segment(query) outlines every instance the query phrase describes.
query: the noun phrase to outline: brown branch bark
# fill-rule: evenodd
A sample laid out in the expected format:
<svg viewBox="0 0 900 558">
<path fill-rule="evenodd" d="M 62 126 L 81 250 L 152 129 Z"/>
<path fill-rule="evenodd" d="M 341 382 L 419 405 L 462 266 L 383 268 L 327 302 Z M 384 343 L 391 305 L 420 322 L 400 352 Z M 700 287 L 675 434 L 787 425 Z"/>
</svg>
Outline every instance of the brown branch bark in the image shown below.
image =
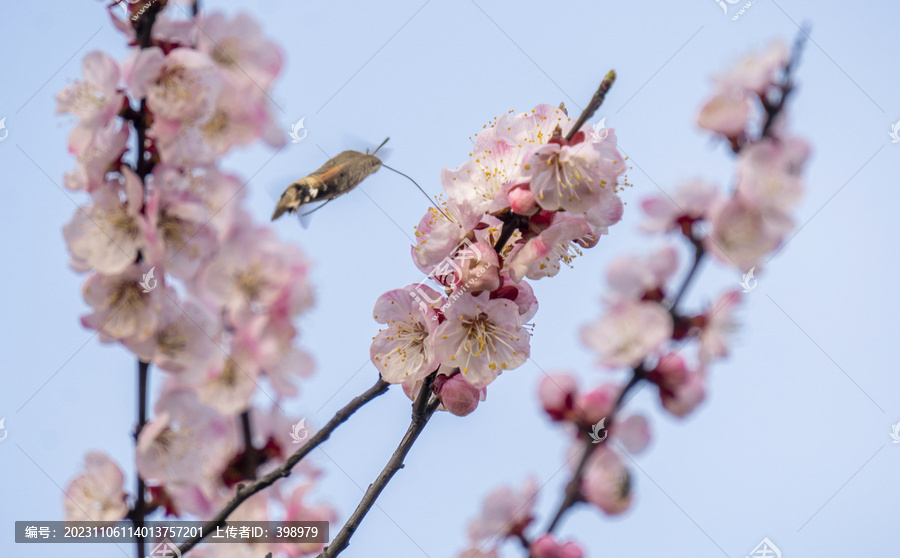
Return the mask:
<svg viewBox="0 0 900 558">
<path fill-rule="evenodd" d="M 248 485 L 238 485 L 235 495 L 215 516 L 204 524 L 202 530 L 203 535 L 194 537 L 188 540 L 179 547 L 182 556 L 219 527 L 223 525 L 229 516 L 245 501 L 255 494 L 270 486 L 280 479 L 289 476 L 293 467 L 314 449 L 327 440 L 335 429 L 348 419 L 360 408 L 372 400 L 386 392 L 391 385 L 382 380 L 380 375 L 378 381 L 370 388 L 342 408 L 317 432 L 299 449 L 293 454 L 279 467 Z"/>
<path fill-rule="evenodd" d="M 433 383 L 435 375 L 433 372 L 425 381 L 413 406 L 413 411 L 411 423 L 404 437 L 375 481 L 370 485 L 356 509 L 347 521 L 339 533 L 317 558 L 333 558 L 339 555 L 349 544 L 350 539 L 395 473 L 404 467 L 404 460 L 440 403 L 437 397 L 431 400 Z"/>
</svg>

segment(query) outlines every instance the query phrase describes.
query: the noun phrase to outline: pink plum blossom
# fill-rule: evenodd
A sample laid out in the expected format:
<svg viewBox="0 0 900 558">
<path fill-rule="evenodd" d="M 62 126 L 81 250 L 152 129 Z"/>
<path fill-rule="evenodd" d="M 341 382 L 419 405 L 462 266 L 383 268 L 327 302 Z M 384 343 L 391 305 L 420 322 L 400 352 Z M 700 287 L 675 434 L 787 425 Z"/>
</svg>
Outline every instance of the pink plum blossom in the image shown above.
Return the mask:
<svg viewBox="0 0 900 558">
<path fill-rule="evenodd" d="M 612 368 L 637 366 L 648 355 L 660 349 L 664 342 L 671 337 L 673 330 L 673 321 L 671 315 L 658 303 L 649 301 L 643 302 L 632 302 L 615 303 L 597 322 L 582 329 L 582 338 L 587 345 L 597 351 L 600 356 L 599 363 L 603 366 Z"/>
<path fill-rule="evenodd" d="M 490 299 L 487 292 L 476 296 L 465 292 L 444 311 L 446 319 L 433 333 L 435 352 L 442 365 L 459 368 L 464 378 L 475 387 L 482 388 L 492 382 L 503 370 L 514 369 L 524 364 L 530 353 L 530 333 L 523 328 L 517 306 L 507 299 Z"/>
<path fill-rule="evenodd" d="M 118 92 L 118 84 L 120 77 L 119 66 L 111 57 L 101 51 L 92 51 L 85 56 L 82 62 L 83 81 L 77 81 L 56 94 L 57 113 L 71 113 L 78 117 L 80 126 L 89 130 L 95 130 L 107 126 L 122 107 L 124 96 Z"/>
<path fill-rule="evenodd" d="M 177 48 L 166 54 L 159 47 L 151 47 L 139 51 L 126 68 L 126 79 L 137 99 L 147 99 L 147 107 L 159 118 L 175 121 L 193 119 L 204 122 L 211 115 L 222 86 L 221 76 L 210 58 L 205 54 L 190 48 Z"/>
<path fill-rule="evenodd" d="M 87 328 L 99 331 L 103 340 L 128 338 L 137 343 L 154 335 L 167 290 L 160 277 L 156 287 L 147 293 L 141 283 L 150 271 L 149 265 L 134 265 L 121 274 L 113 275 L 92 274 L 84 284 L 82 293 L 85 301 L 93 309 L 93 313 L 83 316 L 82 323 Z"/>
<path fill-rule="evenodd" d="M 736 88 L 762 95 L 774 82 L 777 72 L 787 63 L 789 53 L 786 45 L 781 40 L 775 40 L 763 52 L 750 55 L 744 58 L 730 70 L 716 79 L 720 86 L 724 88 Z"/>
<path fill-rule="evenodd" d="M 586 501 L 596 506 L 609 515 L 615 515 L 623 512 L 630 506 L 632 498 L 630 476 L 619 455 L 609 447 L 604 445 L 593 451 L 588 460 L 581 486 L 582 492 Z"/>
<path fill-rule="evenodd" d="M 573 375 L 566 373 L 554 373 L 544 377 L 539 384 L 538 394 L 543 410 L 554 420 L 563 420 L 569 418 L 574 408 L 575 401 L 578 391 L 578 381 Z"/>
<path fill-rule="evenodd" d="M 429 287 L 420 284 L 389 291 L 378 298 L 373 312 L 376 322 L 387 325 L 376 335 L 370 348 L 370 357 L 384 380 L 390 383 L 400 383 L 410 380 L 420 380 L 435 370 L 438 363 L 433 344 L 433 334 L 437 324 L 437 315 L 432 304 L 440 305 L 445 299 Z"/>
<path fill-rule="evenodd" d="M 101 273 L 110 274 L 122 273 L 134 263 L 140 250 L 144 245 L 143 234 L 144 222 L 141 212 L 143 205 L 143 192 L 140 178 L 127 168 L 122 168 L 122 180 L 111 180 L 92 193 L 93 203 L 87 207 L 78 209 L 70 222 L 64 227 L 63 232 L 71 254 L 71 266 L 80 271 L 94 269 Z"/>
<path fill-rule="evenodd" d="M 727 201 L 722 201 L 715 205 L 709 214 L 713 230 L 704 240 L 704 247 L 723 262 L 732 265 L 745 272 L 762 263 L 763 257 L 777 248 L 786 234 L 793 228 L 793 224 L 786 214 L 779 212 L 767 211 L 739 196 Z"/>
<path fill-rule="evenodd" d="M 624 159 L 615 147 L 616 140 L 614 131 L 610 130 L 609 141 L 597 143 L 583 142 L 584 133 L 580 132 L 569 142 L 559 137 L 535 150 L 523 167 L 523 176 L 530 180 L 530 187 L 538 204 L 544 209 L 554 211 L 560 209 L 579 214 L 585 213 L 599 202 L 603 197 L 615 194 L 619 175 L 625 172 Z"/>
<path fill-rule="evenodd" d="M 204 201 L 190 191 L 154 187 L 145 207 L 146 224 L 145 231 L 145 241 L 148 248 L 145 255 L 151 263 L 165 265 L 168 273 L 177 278 L 189 280 L 196 275 L 202 263 L 213 254 L 218 246 L 217 234 L 213 227 L 207 225 L 210 218 L 210 213 Z"/>
<path fill-rule="evenodd" d="M 515 281 L 519 281 L 525 277 L 535 280 L 545 277 L 555 276 L 559 271 L 562 263 L 569 265 L 576 255 L 581 254 L 578 244 L 583 244 L 594 234 L 590 225 L 584 217 L 557 212 L 553 218 L 552 224 L 535 237 L 529 240 L 509 259 L 508 266 L 510 277 Z"/>
<path fill-rule="evenodd" d="M 117 125 L 115 121 L 93 130 L 82 127 L 76 127 L 69 136 L 69 152 L 77 157 L 77 166 L 75 170 L 68 172 L 64 175 L 64 184 L 71 189 L 92 192 L 101 187 L 106 181 L 106 174 L 111 171 L 118 171 L 121 159 L 127 148 L 127 143 L 129 136 L 129 127 L 125 125 Z"/>
<path fill-rule="evenodd" d="M 415 233 L 416 245 L 412 247 L 412 255 L 415 265 L 425 273 L 431 275 L 435 267 L 444 263 L 447 258 L 452 256 L 479 222 L 481 216 L 475 213 L 470 206 L 448 202 L 443 204 L 442 209 L 429 208 L 418 224 Z"/>
<path fill-rule="evenodd" d="M 224 418 L 213 409 L 199 402 L 195 393 L 187 390 L 175 389 L 163 393 L 155 405 L 155 418 L 145 425 L 138 438 L 136 460 L 138 472 L 148 482 L 165 485 L 192 484 L 203 484 L 206 478 L 219 474 L 224 468 L 226 458 L 233 453 L 233 446 L 228 434 L 228 426 Z"/>
<path fill-rule="evenodd" d="M 481 515 L 469 524 L 468 533 L 471 540 L 475 542 L 498 540 L 523 533 L 532 520 L 538 487 L 536 479 L 530 477 L 519 491 L 508 486 L 504 486 L 494 490 L 483 500 Z"/>
<path fill-rule="evenodd" d="M 315 487 L 311 482 L 307 482 L 293 489 L 289 496 L 284 499 L 285 512 L 284 521 L 325 521 L 333 523 L 337 520 L 337 513 L 331 506 L 320 504 L 311 505 L 307 503 L 308 494 Z M 317 554 L 323 550 L 325 543 L 312 543 L 308 542 L 284 545 L 284 550 L 290 558 L 298 558 L 302 556 Z"/>
<path fill-rule="evenodd" d="M 123 472 L 104 452 L 92 451 L 85 456 L 85 468 L 67 487 L 65 493 L 65 521 L 98 521 L 109 522 L 124 519 L 129 510 L 126 500 L 126 494 L 123 489 L 124 477 Z"/>
<path fill-rule="evenodd" d="M 693 180 L 680 186 L 671 197 L 664 194 L 657 195 L 646 198 L 642 201 L 642 208 L 647 217 L 641 224 L 642 231 L 653 233 L 667 232 L 675 230 L 690 233 L 690 226 L 696 221 L 705 219 L 710 209 L 716 201 L 719 195 L 717 187 L 699 180 Z"/>
<path fill-rule="evenodd" d="M 198 34 L 197 49 L 207 54 L 221 70 L 226 79 L 237 84 L 243 84 L 249 81 L 262 92 L 267 91 L 281 70 L 283 56 L 279 47 L 274 43 L 264 38 L 256 21 L 246 13 L 240 13 L 232 18 L 228 18 L 220 12 L 214 12 L 202 17 L 198 24 L 204 31 Z"/>
<path fill-rule="evenodd" d="M 679 354 L 670 353 L 660 357 L 659 364 L 647 376 L 648 380 L 658 385 L 660 397 L 663 407 L 677 417 L 684 417 L 696 408 L 705 399 L 705 375 L 702 368 L 698 369 L 689 367 L 683 358 Z"/>
<path fill-rule="evenodd" d="M 795 208 L 803 193 L 803 182 L 800 172 L 809 152 L 809 147 L 804 141 L 797 139 L 785 141 L 767 138 L 749 145 L 741 150 L 738 161 L 738 193 L 754 205 L 770 212 L 787 212 Z"/>
<path fill-rule="evenodd" d="M 750 100 L 743 91 L 736 89 L 728 89 L 719 92 L 702 107 L 697 119 L 697 123 L 700 127 L 723 135 L 728 138 L 736 138 L 741 136 L 747 127 L 751 108 Z"/>
<path fill-rule="evenodd" d="M 678 267 L 677 250 L 671 245 L 666 245 L 647 257 L 643 258 L 633 255 L 627 255 L 614 260 L 607 270 L 607 281 L 611 290 L 606 296 L 607 301 L 614 302 L 632 300 L 640 300 L 649 293 L 662 293 L 667 282 L 673 275 Z"/>
<path fill-rule="evenodd" d="M 140 341 L 130 338 L 123 341 L 125 345 L 144 362 L 151 362 L 163 370 L 178 374 L 179 381 L 189 384 L 195 384 L 202 379 L 202 371 L 217 357 L 221 357 L 221 351 L 216 342 L 220 334 L 219 329 L 220 325 L 206 306 L 199 301 L 188 299 L 178 302 L 172 297 L 165 297 L 154 334 Z"/>
</svg>

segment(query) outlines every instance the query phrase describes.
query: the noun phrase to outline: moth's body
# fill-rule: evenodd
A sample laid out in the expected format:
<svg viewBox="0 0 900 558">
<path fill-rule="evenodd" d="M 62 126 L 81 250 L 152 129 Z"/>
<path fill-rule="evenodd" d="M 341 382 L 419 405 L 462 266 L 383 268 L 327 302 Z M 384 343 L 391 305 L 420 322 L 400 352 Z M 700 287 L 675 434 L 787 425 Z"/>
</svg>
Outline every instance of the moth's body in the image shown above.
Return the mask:
<svg viewBox="0 0 900 558">
<path fill-rule="evenodd" d="M 354 189 L 367 177 L 377 171 L 382 165 L 381 160 L 374 155 L 364 154 L 357 151 L 349 150 L 340 153 L 328 161 L 317 170 L 287 187 L 276 206 L 272 218 L 273 222 L 286 212 L 292 213 L 309 203 L 329 201 Z"/>
</svg>

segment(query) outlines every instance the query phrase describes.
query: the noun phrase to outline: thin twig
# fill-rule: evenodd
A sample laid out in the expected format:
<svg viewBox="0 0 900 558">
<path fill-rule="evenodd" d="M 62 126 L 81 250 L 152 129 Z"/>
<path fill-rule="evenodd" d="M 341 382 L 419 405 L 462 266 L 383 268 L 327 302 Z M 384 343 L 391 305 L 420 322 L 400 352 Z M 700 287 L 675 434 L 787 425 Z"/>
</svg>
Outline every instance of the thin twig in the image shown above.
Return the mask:
<svg viewBox="0 0 900 558">
<path fill-rule="evenodd" d="M 694 248 L 694 260 L 692 265 L 669 307 L 670 313 L 675 317 L 676 310 L 679 303 L 685 294 L 695 275 L 705 254 L 705 250 L 701 239 L 692 235 L 689 239 Z"/>
<path fill-rule="evenodd" d="M 333 558 L 339 555 L 349 544 L 350 539 L 353 535 L 370 509 L 374 506 L 376 500 L 398 470 L 404 467 L 404 460 L 431 417 L 440 404 L 440 400 L 436 397 L 431 400 L 434 374 L 430 374 L 426 379 L 413 406 L 413 413 L 410 425 L 404 437 L 375 481 L 370 485 L 356 509 L 335 538 L 317 558 Z"/>
<path fill-rule="evenodd" d="M 135 505 L 130 515 L 137 533 L 136 541 L 138 558 L 144 558 L 146 549 L 145 550 L 144 538 L 141 534 L 147 511 L 145 495 L 146 489 L 143 478 L 137 473 L 137 488 Z M 139 435 L 147 422 L 147 395 L 150 363 L 138 360 L 138 419 L 134 434 L 136 446 Z"/>
<path fill-rule="evenodd" d="M 248 485 L 239 485 L 235 495 L 215 516 L 203 525 L 202 534 L 189 539 L 178 548 L 182 556 L 219 527 L 224 525 L 227 518 L 245 501 L 255 494 L 270 486 L 280 479 L 289 476 L 293 467 L 314 449 L 328 439 L 334 430 L 344 422 L 360 408 L 372 400 L 386 392 L 391 385 L 382 380 L 380 376 L 378 380 L 374 385 L 354 399 L 340 410 L 317 432 L 299 449 L 293 454 L 279 467 Z"/>
<path fill-rule="evenodd" d="M 564 514 L 575 504 L 581 500 L 581 482 L 589 459 L 593 452 L 608 440 L 608 436 L 598 443 L 594 443 L 592 439 L 586 437 L 582 456 L 570 481 L 567 485 L 564 497 L 545 533 L 552 533 L 559 523 Z M 631 378 L 620 393 L 605 425 L 607 429 L 611 428 L 615 421 L 617 415 L 624 404 L 626 397 L 644 378 L 646 373 L 642 364 L 633 369 Z"/>
<path fill-rule="evenodd" d="M 256 480 L 256 471 L 258 463 L 258 454 L 252 440 L 252 429 L 249 411 L 244 411 L 240 416 L 244 446 L 244 453 L 243 462 L 241 466 L 243 475 L 245 479 L 252 480 Z"/>
<path fill-rule="evenodd" d="M 567 135 L 565 140 L 570 140 L 580 129 L 594 114 L 599 107 L 603 104 L 606 94 L 615 82 L 616 78 L 616 74 L 615 70 L 610 70 L 604 78 L 588 104 L 574 124 Z"/>
</svg>

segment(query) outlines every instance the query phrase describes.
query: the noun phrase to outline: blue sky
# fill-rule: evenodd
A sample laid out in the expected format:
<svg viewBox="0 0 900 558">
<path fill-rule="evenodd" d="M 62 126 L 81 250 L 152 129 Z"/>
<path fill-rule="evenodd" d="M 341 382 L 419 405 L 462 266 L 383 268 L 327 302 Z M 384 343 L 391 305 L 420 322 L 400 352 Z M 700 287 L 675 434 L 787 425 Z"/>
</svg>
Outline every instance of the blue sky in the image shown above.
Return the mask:
<svg viewBox="0 0 900 558">
<path fill-rule="evenodd" d="M 711 92 L 709 76 L 774 38 L 793 39 L 802 21 L 813 27 L 797 76 L 799 87 L 791 106 L 791 128 L 813 144 L 805 197 L 796 215 L 801 229 L 767 267 L 739 313 L 743 325 L 731 358 L 713 368 L 708 401 L 686 421 L 665 416 L 648 388 L 627 407 L 650 418 L 654 441 L 631 463 L 636 499 L 630 512 L 611 519 L 584 507 L 567 518 L 560 532 L 585 543 L 589 556 L 746 556 L 764 536 L 774 541 L 785 557 L 895 554 L 900 445 L 891 444 L 890 427 L 900 420 L 900 383 L 894 354 L 900 305 L 892 284 L 900 272 L 896 251 L 899 148 L 887 134 L 900 116 L 900 79 L 892 52 L 900 5 L 886 0 L 864 4 L 758 0 L 735 22 L 714 0 L 671 2 L 401 0 L 385 3 L 266 0 L 252 4 L 208 0 L 205 9 L 249 10 L 286 52 L 286 67 L 272 94 L 284 130 L 303 116 L 309 136 L 276 155 L 260 145 L 234 153 L 223 165 L 250 179 L 248 205 L 258 221 L 266 221 L 282 187 L 342 149 L 371 147 L 390 135 L 390 165 L 414 177 L 431 194 L 440 192 L 439 169 L 465 161 L 471 136 L 496 114 L 562 101 L 577 115 L 610 67 L 619 78 L 594 121 L 606 116 L 631 164 L 625 217 L 600 244 L 554 278 L 534 284 L 541 307 L 536 317 L 531 361 L 491 385 L 487 402 L 466 419 L 439 414 L 426 430 L 344 556 L 451 557 L 465 546 L 465 527 L 492 488 L 536 476 L 543 487 L 537 500 L 541 526 L 561 496 L 567 438 L 538 412 L 535 389 L 545 372 L 570 368 L 589 386 L 610 378 L 578 340 L 579 327 L 599 316 L 605 267 L 627 252 L 649 253 L 660 241 L 638 233 L 638 200 L 697 176 L 729 185 L 734 161 L 693 124 L 697 109 Z M 102 345 L 80 326 L 82 277 L 69 270 L 61 229 L 84 198 L 57 186 L 74 162 L 65 149 L 71 120 L 54 115 L 54 94 L 80 74 L 80 57 L 97 48 L 121 58 L 125 51 L 100 2 L 55 2 L 2 4 L 0 113 L 10 134 L 0 143 L 3 333 L 0 343 L 0 418 L 5 417 L 8 436 L 0 446 L 0 556 L 122 556 L 115 546 L 26 546 L 13 543 L 14 520 L 62 518 L 62 492 L 89 449 L 103 448 L 126 469 L 131 487 L 136 365 L 125 349 Z M 317 425 L 375 381 L 367 350 L 377 328 L 370 315 L 377 295 L 422 279 L 409 258 L 409 237 L 426 207 L 424 198 L 405 180 L 383 171 L 318 214 L 308 231 L 285 219 L 274 225 L 280 237 L 300 244 L 315 263 L 316 308 L 301 320 L 301 342 L 317 360 L 317 372 L 287 409 Z M 344 425 L 313 458 L 327 473 L 317 494 L 347 517 L 402 437 L 409 418 L 408 400 L 395 388 Z M 686 301 L 699 308 L 741 280 L 737 273 L 708 262 Z"/>
</svg>

